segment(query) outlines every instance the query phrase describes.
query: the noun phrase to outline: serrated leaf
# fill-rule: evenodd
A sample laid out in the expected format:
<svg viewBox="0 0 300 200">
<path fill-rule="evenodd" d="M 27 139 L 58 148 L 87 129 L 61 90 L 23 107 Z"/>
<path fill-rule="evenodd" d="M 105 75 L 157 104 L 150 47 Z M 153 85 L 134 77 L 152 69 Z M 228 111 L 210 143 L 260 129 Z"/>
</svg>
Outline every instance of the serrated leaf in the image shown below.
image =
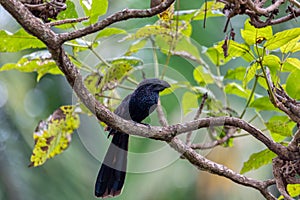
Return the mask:
<svg viewBox="0 0 300 200">
<path fill-rule="evenodd" d="M 230 83 L 225 86 L 225 92 L 228 94 L 232 94 L 236 95 L 245 99 L 248 99 L 250 95 L 251 91 L 247 89 L 245 89 L 240 85 L 236 83 Z M 253 96 L 252 98 L 251 102 L 253 100 Z"/>
<path fill-rule="evenodd" d="M 269 26 L 262 28 L 256 28 L 248 22 L 250 21 L 248 20 L 246 20 L 244 27 L 244 29 L 241 29 L 241 35 L 245 42 L 250 46 L 257 43 L 262 43 L 260 42 L 270 39 L 273 35 L 272 28 L 273 27 Z"/>
<path fill-rule="evenodd" d="M 269 98 L 270 97 L 260 97 L 262 98 L 258 98 L 253 101 L 250 105 L 250 107 L 252 107 L 259 111 L 270 110 L 277 110 L 271 102 Z"/>
<path fill-rule="evenodd" d="M 276 157 L 277 156 L 275 153 L 268 149 L 265 149 L 265 150 L 252 154 L 249 159 L 245 162 L 244 163 L 242 168 L 240 172 L 242 174 L 243 174 L 249 171 L 257 169 L 265 165 L 272 163 L 272 159 Z"/>
<path fill-rule="evenodd" d="M 286 82 L 286 91 L 290 97 L 297 99 L 300 99 L 300 83 L 299 85 L 300 70 L 293 70 L 289 75 Z"/>
<path fill-rule="evenodd" d="M 118 84 L 118 83 L 134 66 L 138 66 L 143 64 L 142 60 L 138 58 L 134 57 L 120 57 L 112 60 L 108 60 L 107 63 L 111 65 L 110 66 L 107 70 L 107 67 L 103 72 L 103 77 L 99 85 L 99 93 L 100 93 L 106 90 L 110 90 L 115 88 Z M 107 66 L 104 65 L 106 64 L 100 64 L 102 65 L 98 66 L 100 69 Z"/>
<path fill-rule="evenodd" d="M 35 37 L 27 33 L 24 29 L 21 29 L 14 33 L 11 33 L 7 31 L 4 30 L 0 30 L 0 52 L 17 52 L 25 49 L 32 48 L 46 48 L 45 44 L 43 43 Z"/>
<path fill-rule="evenodd" d="M 106 28 L 100 31 L 99 32 L 95 38 L 95 41 L 99 39 L 104 37 L 108 37 L 112 35 L 123 34 L 127 34 L 126 30 L 118 28 L 111 27 L 113 28 Z"/>
<path fill-rule="evenodd" d="M 185 92 L 182 98 L 182 106 L 184 114 L 185 115 L 194 109 L 197 109 L 198 107 L 198 95 L 194 94 L 196 93 L 189 92 Z"/>
<path fill-rule="evenodd" d="M 294 125 L 295 127 L 295 123 L 290 120 L 287 116 L 274 116 L 270 118 L 270 120 L 266 123 L 265 124 L 266 126 L 270 132 L 272 137 L 275 141 L 276 142 L 280 142 L 286 137 L 292 136 Z M 282 137 L 278 137 L 277 135 L 284 136 Z"/>
<path fill-rule="evenodd" d="M 274 50 L 279 48 L 291 41 L 300 35 L 300 28 L 294 28 L 292 29 L 287 30 L 280 32 L 279 32 L 274 35 L 264 44 L 264 47 L 269 50 Z"/>
<path fill-rule="evenodd" d="M 57 17 L 58 22 L 60 20 L 75 18 L 78 18 L 78 15 L 76 10 L 75 5 L 72 1 L 68 0 L 66 2 L 67 9 L 59 13 L 59 15 Z M 73 25 L 71 24 L 62 24 L 64 25 L 60 25 L 57 27 L 64 29 L 72 28 Z"/>
<path fill-rule="evenodd" d="M 207 72 L 205 72 L 205 68 L 204 70 L 203 66 L 198 66 L 198 67 L 194 69 L 193 74 L 194 78 L 198 83 L 200 85 L 205 85 L 214 83 L 214 80 L 211 74 Z"/>
<path fill-rule="evenodd" d="M 246 68 L 241 66 L 242 67 L 238 67 L 234 69 L 229 69 L 226 73 L 225 77 L 224 77 L 225 79 L 238 80 L 242 81 L 243 80 L 246 73 Z"/>
<path fill-rule="evenodd" d="M 23 72 L 36 72 L 38 73 L 37 80 L 38 82 L 46 73 L 58 75 L 56 74 L 63 74 L 57 66 L 54 60 L 52 60 L 51 55 L 48 51 L 44 50 L 45 51 L 38 51 L 24 56 L 16 63 L 10 63 L 3 65 L 0 69 L 0 71 L 15 70 L 13 69 Z"/>
<path fill-rule="evenodd" d="M 30 160 L 31 162 L 29 166 L 35 166 L 33 167 L 39 166 L 45 163 L 47 159 L 49 159 L 61 153 L 68 147 L 71 140 L 71 135 L 74 131 L 74 130 L 78 128 L 80 123 L 79 117 L 77 113 L 75 113 L 75 106 L 62 106 L 56 110 L 46 121 L 41 121 L 38 125 L 33 135 L 34 140 L 35 144 Z"/>
</svg>

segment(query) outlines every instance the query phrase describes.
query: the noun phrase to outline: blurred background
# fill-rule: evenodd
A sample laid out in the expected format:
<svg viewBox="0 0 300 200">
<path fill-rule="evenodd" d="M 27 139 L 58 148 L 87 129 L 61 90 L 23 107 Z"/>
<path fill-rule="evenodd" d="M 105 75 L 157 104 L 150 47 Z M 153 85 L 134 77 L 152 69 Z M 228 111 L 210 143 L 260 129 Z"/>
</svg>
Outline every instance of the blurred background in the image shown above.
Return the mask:
<svg viewBox="0 0 300 200">
<path fill-rule="evenodd" d="M 63 76 L 46 75 L 37 83 L 35 73 L 21 73 L 17 71 L 0 72 L 0 200 L 25 200 L 38 199 L 51 200 L 70 199 L 75 200 L 94 199 L 94 183 L 103 157 L 109 143 L 103 128 L 94 117 L 81 116 L 81 127 L 74 133 L 70 147 L 62 154 L 47 161 L 44 165 L 34 168 L 28 168 L 32 149 L 34 144 L 32 135 L 39 121 L 46 118 L 61 105 L 74 103 L 75 99 L 71 89 Z M 187 199 L 191 200 L 206 199 L 218 200 L 223 199 L 263 199 L 259 192 L 236 184 L 224 178 L 209 174 L 198 170 L 185 160 L 179 159 L 179 155 L 165 143 L 131 136 L 129 162 L 129 170 L 122 195 L 114 199 L 147 200 L 176 200 Z M 232 148 L 218 147 L 210 151 L 199 152 L 212 160 L 221 163 L 238 172 L 252 153 L 260 151 L 265 147 L 249 136 L 236 139 Z M 225 21 L 225 17 L 209 18 L 204 29 L 202 21 L 193 22 L 193 30 L 192 37 L 198 45 L 200 53 L 203 47 L 209 47 L 224 38 L 223 28 Z M 192 113 L 187 116 L 183 116 L 180 104 L 183 92 L 179 90 L 173 94 L 163 95 L 161 99 L 170 124 L 182 122 L 192 118 Z M 195 66 L 184 59 L 173 57 L 170 61 L 170 72 L 167 76 L 189 81 L 194 85 L 193 72 Z M 134 0 L 115 1 L 111 0 L 109 6 L 109 14 L 124 8 L 148 8 L 151 2 Z M 116 40 L 103 41 L 96 50 L 106 53 L 105 57 L 112 57 L 121 52 L 123 48 Z M 0 8 L 0 28 L 13 32 L 17 31 L 20 27 L 1 6 Z M 158 17 L 147 19 L 136 19 L 118 23 L 116 26 L 128 30 L 154 23 Z M 27 50 L 20 53 L 0 53 L 0 66 L 6 63 L 16 62 L 24 55 L 31 52 Z M 272 177 L 270 165 L 246 174 L 248 176 L 263 180 Z M 200 8 L 204 1 L 185 0 L 180 3 L 180 10 Z M 245 104 L 244 100 L 234 96 L 229 96 L 230 106 L 240 112 Z M 239 41 L 239 31 L 243 26 L 245 18 L 240 15 L 231 20 Z M 248 66 L 242 60 L 234 60 L 220 69 L 223 75 L 230 68 L 240 66 Z M 295 27 L 297 22 L 290 22 L 283 25 L 274 27 L 274 31 Z M 82 58 L 88 65 L 94 65 L 92 55 L 82 54 Z M 154 125 L 158 125 L 155 112 L 145 122 Z M 258 128 L 263 128 L 262 121 L 253 121 Z M 139 159 L 141 153 L 154 153 L 146 157 Z M 159 59 L 163 62 L 167 58 L 163 55 L 158 53 Z M 143 59 L 147 60 L 147 49 L 143 54 Z M 151 70 L 145 74 L 151 78 Z M 130 91 L 124 91 L 124 96 L 130 93 Z M 245 117 L 251 118 L 251 111 Z M 79 7 L 78 0 L 73 1 Z"/>
</svg>

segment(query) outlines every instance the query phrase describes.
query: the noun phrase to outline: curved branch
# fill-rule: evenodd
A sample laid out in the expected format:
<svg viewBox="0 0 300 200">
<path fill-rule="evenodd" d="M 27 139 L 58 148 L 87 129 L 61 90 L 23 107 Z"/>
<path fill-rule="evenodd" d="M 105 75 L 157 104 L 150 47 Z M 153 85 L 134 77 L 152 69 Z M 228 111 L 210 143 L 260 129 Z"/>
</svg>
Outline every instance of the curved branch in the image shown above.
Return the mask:
<svg viewBox="0 0 300 200">
<path fill-rule="evenodd" d="M 207 171 L 207 172 L 225 177 L 239 184 L 250 187 L 254 188 L 260 191 L 263 196 L 267 199 L 273 200 L 277 199 L 266 189 L 269 185 L 268 181 L 262 182 L 264 181 L 259 181 L 239 174 L 230 169 L 225 166 L 216 163 L 207 159 L 199 154 L 182 142 L 179 138 L 175 137 L 170 141 L 169 145 L 181 154 L 187 159 L 194 165 L 201 170 Z"/>
<path fill-rule="evenodd" d="M 114 23 L 122 21 L 133 18 L 144 18 L 153 16 L 160 13 L 168 8 L 175 0 L 166 0 L 157 6 L 150 9 L 125 9 L 121 11 L 117 12 L 110 16 L 90 26 L 79 29 L 72 32 L 64 33 L 59 34 L 59 39 L 63 42 L 75 39 L 98 31 L 103 29 L 108 26 Z"/>
</svg>

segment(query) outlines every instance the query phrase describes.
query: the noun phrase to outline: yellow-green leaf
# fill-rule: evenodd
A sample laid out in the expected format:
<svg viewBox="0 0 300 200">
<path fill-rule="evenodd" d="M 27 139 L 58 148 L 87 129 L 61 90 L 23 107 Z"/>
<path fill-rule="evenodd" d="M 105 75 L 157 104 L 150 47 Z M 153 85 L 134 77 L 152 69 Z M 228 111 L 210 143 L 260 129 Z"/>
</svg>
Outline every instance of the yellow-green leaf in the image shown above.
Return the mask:
<svg viewBox="0 0 300 200">
<path fill-rule="evenodd" d="M 203 20 L 206 16 L 206 18 L 215 17 L 224 16 L 222 9 L 224 8 L 224 4 L 219 2 L 213 1 L 208 1 L 205 3 L 203 3 L 200 9 L 192 10 L 181 10 L 176 12 L 174 16 L 174 20 L 183 20 L 187 21 L 194 20 Z"/>
<path fill-rule="evenodd" d="M 287 186 L 287 190 L 290 196 L 293 197 L 298 197 L 300 194 L 300 184 L 288 184 Z M 284 198 L 282 195 L 277 199 L 280 200 L 284 200 Z"/>
<path fill-rule="evenodd" d="M 281 52 L 285 54 L 289 52 L 293 52 L 297 51 L 297 50 L 300 46 L 299 47 L 299 42 L 298 42 L 300 38 L 300 36 L 299 36 L 280 47 Z"/>
<path fill-rule="evenodd" d="M 205 68 L 204 70 L 203 66 L 198 66 L 198 67 L 194 69 L 193 73 L 194 79 L 199 83 L 197 84 L 203 85 L 203 84 L 207 85 L 205 84 L 210 84 L 214 83 L 214 80 L 212 76 L 209 72 L 205 72 Z"/>
<path fill-rule="evenodd" d="M 281 142 L 284 138 L 291 136 L 292 136 L 293 131 L 292 131 L 295 125 L 295 123 L 290 120 L 287 116 L 274 116 L 266 123 L 265 124 L 266 126 L 271 133 L 272 138 L 277 142 Z M 278 137 L 278 135 L 282 136 L 284 137 Z"/>
<path fill-rule="evenodd" d="M 242 174 L 246 173 L 246 172 L 257 169 L 263 166 L 271 163 L 273 158 L 277 157 L 276 156 L 276 154 L 270 150 L 269 149 L 265 149 L 265 150 L 252 154 L 249 159 L 245 162 L 244 163 L 242 168 L 240 172 Z"/>
<path fill-rule="evenodd" d="M 80 0 L 80 3 L 86 15 L 90 17 L 90 23 L 94 23 L 98 21 L 98 18 L 102 15 L 103 15 L 107 12 L 108 6 L 108 0 Z"/>
<path fill-rule="evenodd" d="M 194 109 L 197 109 L 198 107 L 198 95 L 197 95 L 194 93 L 190 92 L 186 92 L 186 94 L 185 92 L 182 98 L 182 106 L 184 114 L 186 114 Z"/>
<path fill-rule="evenodd" d="M 243 82 L 243 88 L 247 88 L 248 83 L 254 78 L 257 70 L 258 69 L 260 68 L 258 64 L 256 63 L 253 64 L 247 68 L 246 74 L 244 76 L 242 84 Z"/>
<path fill-rule="evenodd" d="M 248 22 L 250 21 L 248 20 L 246 20 L 244 27 L 244 29 L 241 29 L 241 33 L 242 37 L 249 46 L 250 44 L 250 46 L 257 43 L 262 43 L 260 42 L 270 39 L 273 35 L 272 28 L 273 27 L 269 26 L 262 28 L 256 28 Z"/>
<path fill-rule="evenodd" d="M 225 92 L 228 94 L 233 94 L 243 98 L 248 99 L 250 95 L 251 91 L 247 89 L 245 89 L 240 85 L 236 83 L 230 83 L 225 86 Z M 251 102 L 253 100 L 253 96 L 252 98 Z"/>
<path fill-rule="evenodd" d="M 243 80 L 246 73 L 246 68 L 242 66 L 238 67 L 234 69 L 229 69 L 226 73 L 225 77 L 223 78 L 227 79 L 238 80 L 242 81 Z"/>
<path fill-rule="evenodd" d="M 111 27 L 113 28 L 106 28 L 100 31 L 99 32 L 96 37 L 95 40 L 100 39 L 98 38 L 108 37 L 112 35 L 121 34 L 127 34 L 127 32 L 123 29 L 117 28 Z"/>
<path fill-rule="evenodd" d="M 39 166 L 45 163 L 47 159 L 49 159 L 61 153 L 68 147 L 71 140 L 71 135 L 79 126 L 80 122 L 78 114 L 75 111 L 75 106 L 62 106 L 56 110 L 46 121 L 41 121 L 38 125 L 33 135 L 34 140 L 35 144 L 30 160 L 31 162 L 29 166 L 35 166 L 33 167 Z"/>
<path fill-rule="evenodd" d="M 54 60 L 52 60 L 51 55 L 48 51 L 38 51 L 24 56 L 16 63 L 10 63 L 3 65 L 0 69 L 0 71 L 5 71 L 14 69 L 23 72 L 37 72 L 38 74 L 37 78 L 38 82 L 41 78 L 41 77 L 48 73 L 51 74 L 63 74 L 57 66 Z"/>
<path fill-rule="evenodd" d="M 252 107 L 258 110 L 258 111 L 265 110 L 274 110 L 278 109 L 276 108 L 275 107 L 271 102 L 269 98 L 270 97 L 260 97 L 262 98 L 258 98 L 253 101 L 250 105 L 250 107 Z"/>
<path fill-rule="evenodd" d="M 132 54 L 137 52 L 141 49 L 146 45 L 147 41 L 146 39 L 140 39 L 132 43 L 125 54 L 127 56 L 133 55 Z"/>
<path fill-rule="evenodd" d="M 300 74 L 300 70 L 293 70 L 289 75 L 286 82 L 286 90 L 289 96 L 296 99 L 300 99 L 300 87 L 299 80 Z"/>
<path fill-rule="evenodd" d="M 118 84 L 118 83 L 134 66 L 138 66 L 143 64 L 142 60 L 138 58 L 134 57 L 120 57 L 112 60 L 108 60 L 107 62 L 110 66 L 111 67 L 104 66 L 106 65 L 102 63 L 99 67 L 100 69 L 103 68 L 102 73 L 104 74 L 99 85 L 99 91 L 100 93 L 106 90 L 110 90 L 115 88 Z"/>
<path fill-rule="evenodd" d="M 286 59 L 286 62 L 293 66 L 295 69 L 299 69 L 300 71 L 300 60 L 297 58 L 292 58 L 290 57 Z"/>
<path fill-rule="evenodd" d="M 78 15 L 76 10 L 75 5 L 71 0 L 67 0 L 66 3 L 67 9 L 59 13 L 59 14 L 57 17 L 58 22 L 60 20 L 75 18 L 78 18 Z M 73 24 L 64 24 L 57 27 L 64 29 L 71 28 L 72 28 Z"/>
<path fill-rule="evenodd" d="M 279 32 L 274 35 L 268 40 L 267 41 L 264 45 L 265 48 L 269 50 L 274 50 L 279 48 L 283 46 L 289 42 L 296 38 L 300 35 L 300 28 L 295 28 L 291 29 Z"/>
<path fill-rule="evenodd" d="M 45 44 L 43 43 L 35 37 L 27 33 L 24 29 L 21 29 L 14 33 L 11 33 L 7 31 L 4 30 L 0 30 L 0 52 L 15 52 L 20 51 L 25 49 L 34 48 L 46 48 Z"/>
</svg>

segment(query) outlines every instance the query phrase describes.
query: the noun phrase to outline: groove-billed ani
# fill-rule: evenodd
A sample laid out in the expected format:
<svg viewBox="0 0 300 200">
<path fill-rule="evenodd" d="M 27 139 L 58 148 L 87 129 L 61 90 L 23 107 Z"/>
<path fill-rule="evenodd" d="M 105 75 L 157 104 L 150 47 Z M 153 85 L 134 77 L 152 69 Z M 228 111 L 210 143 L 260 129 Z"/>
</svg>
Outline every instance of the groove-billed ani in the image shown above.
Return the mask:
<svg viewBox="0 0 300 200">
<path fill-rule="evenodd" d="M 115 196 L 120 194 L 123 186 L 126 174 L 127 159 L 127 155 L 129 135 L 125 133 L 120 132 L 110 128 L 108 128 L 109 131 L 109 135 L 113 135 L 112 141 L 109 147 L 99 172 L 98 175 L 95 186 L 95 196 L 100 197 Z M 167 88 L 171 86 L 165 81 L 157 79 L 144 79 L 138 86 L 133 93 L 128 95 L 121 103 L 116 109 L 114 113 L 127 120 L 132 120 L 139 123 L 146 118 L 149 114 L 153 112 L 157 105 L 158 100 L 160 92 Z"/>
</svg>

